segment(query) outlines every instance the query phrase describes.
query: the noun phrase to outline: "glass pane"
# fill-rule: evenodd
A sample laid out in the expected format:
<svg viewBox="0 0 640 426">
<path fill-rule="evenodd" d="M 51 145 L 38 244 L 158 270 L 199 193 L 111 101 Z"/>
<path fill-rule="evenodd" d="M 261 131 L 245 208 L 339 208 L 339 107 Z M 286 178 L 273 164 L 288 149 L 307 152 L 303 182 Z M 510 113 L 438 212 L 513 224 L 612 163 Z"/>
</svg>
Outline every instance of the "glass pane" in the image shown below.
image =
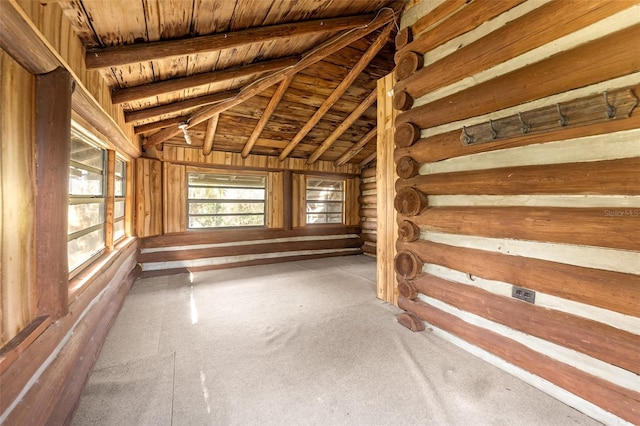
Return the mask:
<svg viewBox="0 0 640 426">
<path fill-rule="evenodd" d="M 308 201 L 319 201 L 330 200 L 341 201 L 343 198 L 343 192 L 339 191 L 330 191 L 324 190 L 308 189 L 306 193 Z"/>
<path fill-rule="evenodd" d="M 307 213 L 318 213 L 322 212 L 341 213 L 342 211 L 342 203 L 329 203 L 311 202 L 307 204 Z"/>
<path fill-rule="evenodd" d="M 114 195 L 117 197 L 124 197 L 125 193 L 125 162 L 120 160 L 116 159 L 115 164 L 115 168 Z"/>
<path fill-rule="evenodd" d="M 116 241 L 125 236 L 125 230 L 124 226 L 125 224 L 124 220 L 119 220 L 114 223 L 114 241 Z"/>
<path fill-rule="evenodd" d="M 86 170 L 79 169 L 73 166 L 70 166 L 69 173 L 69 195 L 80 195 L 103 196 L 103 176 Z"/>
<path fill-rule="evenodd" d="M 72 204 L 68 206 L 68 235 L 76 232 L 104 222 L 105 220 L 104 207 L 104 203 L 86 203 L 84 204 Z"/>
<path fill-rule="evenodd" d="M 309 224 L 313 224 L 326 223 L 326 215 L 324 214 L 307 214 L 307 223 Z"/>
<path fill-rule="evenodd" d="M 251 226 L 264 226 L 264 215 L 248 215 L 246 216 L 193 216 L 189 217 L 189 223 L 188 227 L 192 229 L 201 228 L 228 227 Z"/>
<path fill-rule="evenodd" d="M 85 142 L 79 137 L 73 134 L 72 133 L 71 142 L 71 160 L 99 170 L 104 170 L 104 150 L 95 147 Z"/>
<path fill-rule="evenodd" d="M 125 214 L 125 202 L 126 201 L 123 200 L 119 201 L 115 201 L 114 206 L 114 218 L 119 218 L 124 216 Z"/>
<path fill-rule="evenodd" d="M 331 190 L 342 191 L 343 189 L 343 181 L 338 181 L 318 179 L 312 179 L 307 179 L 307 189 L 327 190 Z"/>
<path fill-rule="evenodd" d="M 117 197 L 124 197 L 125 193 L 125 184 L 124 180 L 119 180 L 121 179 L 116 178 L 114 182 L 114 195 Z"/>
<path fill-rule="evenodd" d="M 191 187 L 188 191 L 188 199 L 203 199 L 236 200 L 265 200 L 265 189 L 226 188 L 195 188 Z"/>
<path fill-rule="evenodd" d="M 253 213 L 264 214 L 264 203 L 205 203 L 189 202 L 189 214 L 236 214 Z"/>
<path fill-rule="evenodd" d="M 327 223 L 342 223 L 342 214 L 328 214 L 327 219 Z"/>
<path fill-rule="evenodd" d="M 221 175 L 202 173 L 188 173 L 188 184 L 191 185 L 214 186 L 231 187 L 239 187 L 262 188 L 266 187 L 266 177 L 262 176 L 248 176 L 226 175 Z"/>
<path fill-rule="evenodd" d="M 94 255 L 99 252 L 105 247 L 104 236 L 104 229 L 101 228 L 83 236 L 68 242 L 68 256 L 69 270 L 72 271 L 89 259 Z"/>
</svg>

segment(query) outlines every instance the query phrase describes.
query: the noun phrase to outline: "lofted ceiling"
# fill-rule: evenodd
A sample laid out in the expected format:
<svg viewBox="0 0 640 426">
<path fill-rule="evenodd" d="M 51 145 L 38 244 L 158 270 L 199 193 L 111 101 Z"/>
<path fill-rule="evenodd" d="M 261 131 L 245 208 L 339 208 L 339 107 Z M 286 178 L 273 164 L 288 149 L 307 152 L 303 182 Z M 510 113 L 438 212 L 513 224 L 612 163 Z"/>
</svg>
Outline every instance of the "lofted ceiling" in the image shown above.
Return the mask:
<svg viewBox="0 0 640 426">
<path fill-rule="evenodd" d="M 208 154 L 211 150 L 275 156 L 307 158 L 310 163 L 318 159 L 339 162 L 362 163 L 375 157 L 376 81 L 393 70 L 393 35 L 396 30 L 395 17 L 403 3 L 396 0 L 59 0 L 60 4 L 87 50 L 86 62 L 89 69 L 98 69 L 111 88 L 113 101 L 122 105 L 126 119 L 142 137 L 143 147 L 190 144 Z"/>
</svg>

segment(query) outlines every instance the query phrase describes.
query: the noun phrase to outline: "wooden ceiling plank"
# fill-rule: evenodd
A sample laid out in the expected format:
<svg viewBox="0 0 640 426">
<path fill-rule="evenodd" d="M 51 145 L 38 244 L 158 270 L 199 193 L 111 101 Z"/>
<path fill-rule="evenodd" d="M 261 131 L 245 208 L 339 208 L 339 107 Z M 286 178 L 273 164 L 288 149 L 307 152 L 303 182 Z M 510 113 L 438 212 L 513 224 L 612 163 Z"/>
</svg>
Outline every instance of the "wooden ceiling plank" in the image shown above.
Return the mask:
<svg viewBox="0 0 640 426">
<path fill-rule="evenodd" d="M 125 122 L 132 122 L 147 119 L 188 109 L 212 104 L 224 101 L 234 97 L 240 93 L 240 89 L 236 90 L 233 90 L 221 92 L 180 101 L 140 110 L 125 113 Z"/>
<path fill-rule="evenodd" d="M 276 91 L 264 111 L 245 146 L 244 147 L 241 154 L 243 158 L 247 158 L 256 142 L 273 113 L 279 104 L 284 94 L 289 86 L 295 75 L 294 74 L 281 81 Z"/>
<path fill-rule="evenodd" d="M 206 157 L 211 153 L 213 146 L 214 139 L 219 119 L 219 114 L 215 115 L 209 119 L 204 139 L 203 146 L 203 153 Z"/>
<path fill-rule="evenodd" d="M 252 64 L 225 69 L 189 76 L 140 85 L 112 91 L 112 103 L 116 104 L 134 101 L 150 97 L 192 88 L 218 82 L 249 76 L 260 73 L 278 70 L 293 65 L 301 59 L 300 55 L 259 62 Z"/>
<path fill-rule="evenodd" d="M 321 60 L 366 35 L 387 24 L 393 20 L 395 12 L 385 9 L 365 26 L 335 36 L 330 39 L 304 56 L 302 60 L 292 67 L 271 74 L 242 90 L 240 94 L 235 98 L 194 114 L 189 121 L 190 126 L 198 124 L 207 120 L 214 115 L 221 113 L 253 97 L 269 87 Z M 176 127 L 170 127 L 150 136 L 144 143 L 145 147 L 157 145 L 178 134 L 181 130 Z"/>
<path fill-rule="evenodd" d="M 171 40 L 94 49 L 87 51 L 86 58 L 86 65 L 88 69 L 106 68 L 176 56 L 183 56 L 232 48 L 250 44 L 316 33 L 326 33 L 357 28 L 370 23 L 375 17 L 371 14 L 324 19 L 250 28 L 245 30 L 195 37 L 179 40 Z"/>
<path fill-rule="evenodd" d="M 375 126 L 371 131 L 366 134 L 359 142 L 352 147 L 346 151 L 334 162 L 334 166 L 338 167 L 344 164 L 360 152 L 364 147 L 367 144 L 377 135 L 377 129 Z"/>
<path fill-rule="evenodd" d="M 334 105 L 353 83 L 356 79 L 387 42 L 394 27 L 393 23 L 388 25 L 374 41 L 360 59 L 343 80 L 323 103 L 309 120 L 305 124 L 278 157 L 282 162 L 309 132 L 322 118 L 330 108 Z"/>
<path fill-rule="evenodd" d="M 307 164 L 313 164 L 350 126 L 357 121 L 360 117 L 377 99 L 377 87 L 366 98 L 334 131 L 311 155 L 307 161 Z"/>
</svg>

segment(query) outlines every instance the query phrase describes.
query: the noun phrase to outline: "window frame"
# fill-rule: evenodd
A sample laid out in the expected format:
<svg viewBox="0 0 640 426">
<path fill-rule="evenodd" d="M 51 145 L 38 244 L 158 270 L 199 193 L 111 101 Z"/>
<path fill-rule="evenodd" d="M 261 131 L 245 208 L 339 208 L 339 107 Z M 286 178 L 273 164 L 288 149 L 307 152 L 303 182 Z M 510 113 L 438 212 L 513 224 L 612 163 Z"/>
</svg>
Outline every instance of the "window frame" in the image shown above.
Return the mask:
<svg viewBox="0 0 640 426">
<path fill-rule="evenodd" d="M 234 170 L 228 170 L 222 171 L 197 168 L 191 168 L 186 171 L 186 195 L 185 199 L 186 203 L 186 232 L 202 232 L 241 229 L 266 229 L 268 225 L 269 193 L 269 177 L 267 172 L 241 172 Z M 208 175 L 213 175 L 221 177 L 259 177 L 263 179 L 264 185 L 262 188 L 253 187 L 232 186 L 228 188 L 241 189 L 260 189 L 264 191 L 264 195 L 262 199 L 248 199 L 234 198 L 224 199 L 202 198 L 190 198 L 190 188 L 221 188 L 225 186 L 199 185 L 190 183 L 190 175 Z M 246 213 L 242 214 L 238 213 L 222 214 L 196 214 L 190 213 L 190 203 L 214 204 L 215 202 L 228 204 L 253 203 L 260 203 L 264 205 L 261 213 Z M 192 227 L 190 218 L 199 216 L 201 217 L 212 216 L 228 217 L 239 216 L 262 216 L 262 224 L 258 225 L 214 226 Z"/>
<path fill-rule="evenodd" d="M 346 179 L 342 178 L 321 176 L 315 176 L 311 175 L 306 177 L 305 182 L 305 200 L 304 219 L 305 226 L 328 226 L 345 225 L 346 219 Z M 309 198 L 309 191 L 314 189 L 310 187 L 310 182 L 315 181 L 323 181 L 338 182 L 342 185 L 340 191 L 334 190 L 327 190 L 331 192 L 341 192 L 341 199 L 338 201 L 325 199 L 321 200 Z M 312 214 L 325 216 L 325 220 L 328 220 L 329 215 L 335 215 L 339 212 L 331 212 L 327 210 L 317 213 L 309 212 L 309 203 L 318 204 L 340 204 L 340 214 L 341 218 L 340 222 L 331 222 L 327 221 L 323 222 L 309 222 L 309 215 Z"/>
<path fill-rule="evenodd" d="M 118 242 L 127 237 L 126 227 L 127 209 L 127 205 L 126 201 L 127 195 L 127 161 L 116 153 L 115 161 L 114 180 L 114 192 L 113 197 L 114 201 L 113 210 L 114 211 L 112 227 L 113 233 L 113 244 Z M 115 216 L 116 208 L 116 203 L 123 202 L 122 215 L 120 216 Z M 116 236 L 116 224 L 122 221 L 122 233 L 120 236 Z M 122 169 L 121 171 L 122 177 L 118 179 L 118 163 L 122 163 Z M 121 181 L 122 194 L 118 194 L 116 190 L 118 187 L 118 181 Z"/>
</svg>

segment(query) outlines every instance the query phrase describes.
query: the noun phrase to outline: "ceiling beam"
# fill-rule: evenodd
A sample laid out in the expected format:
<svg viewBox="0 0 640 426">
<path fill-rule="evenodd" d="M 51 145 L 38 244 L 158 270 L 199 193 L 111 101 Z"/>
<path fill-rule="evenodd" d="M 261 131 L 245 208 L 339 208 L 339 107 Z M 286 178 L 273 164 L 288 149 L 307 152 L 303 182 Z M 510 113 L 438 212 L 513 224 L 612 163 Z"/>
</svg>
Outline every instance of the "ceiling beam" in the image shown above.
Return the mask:
<svg viewBox="0 0 640 426">
<path fill-rule="evenodd" d="M 291 152 L 304 138 L 340 98 L 353 83 L 356 79 L 387 42 L 394 27 L 394 23 L 390 23 L 380 34 L 336 88 L 316 111 L 283 150 L 279 156 L 279 160 L 283 161 Z"/>
<path fill-rule="evenodd" d="M 255 74 L 279 70 L 288 66 L 292 66 L 300 60 L 301 56 L 292 56 L 288 57 L 259 62 L 252 64 L 225 69 L 184 77 L 150 83 L 142 85 L 129 87 L 112 91 L 112 103 L 116 104 L 135 101 L 150 97 L 197 87 L 223 81 L 250 76 Z"/>
<path fill-rule="evenodd" d="M 375 88 L 362 103 L 358 105 L 354 111 L 335 129 L 332 133 L 311 155 L 307 161 L 307 164 L 312 164 L 336 141 L 351 125 L 357 121 L 360 117 L 377 99 L 377 88 Z"/>
<path fill-rule="evenodd" d="M 87 69 L 105 68 L 178 56 L 184 56 L 213 51 L 223 50 L 250 44 L 259 43 L 309 34 L 327 33 L 356 28 L 366 25 L 373 20 L 374 15 L 368 14 L 347 17 L 333 18 L 258 27 L 233 32 L 221 33 L 178 40 L 170 40 L 94 49 L 87 51 L 85 58 Z"/>
<path fill-rule="evenodd" d="M 377 151 L 374 151 L 373 153 L 364 159 L 359 163 L 359 168 L 361 169 L 363 168 L 374 160 L 377 156 Z"/>
<path fill-rule="evenodd" d="M 204 139 L 203 146 L 203 153 L 206 157 L 211 153 L 213 146 L 214 139 L 218 123 L 219 118 L 219 114 L 215 115 L 209 119 Z"/>
<path fill-rule="evenodd" d="M 278 87 L 275 92 L 253 131 L 249 139 L 246 143 L 241 154 L 243 158 L 247 158 L 256 142 L 271 116 L 277 107 L 295 75 L 291 75 L 280 82 Z"/>
<path fill-rule="evenodd" d="M 250 85 L 245 87 L 237 97 L 193 114 L 189 121 L 189 127 L 194 126 L 207 120 L 214 115 L 221 113 L 249 99 L 273 85 L 317 62 L 332 54 L 393 20 L 395 11 L 384 9 L 371 21 L 366 25 L 333 37 L 321 45 L 313 49 L 302 58 L 295 66 L 286 68 L 282 71 L 274 72 Z M 144 143 L 145 147 L 152 146 L 162 143 L 179 133 L 180 129 L 176 126 L 167 128 L 147 138 Z"/>
<path fill-rule="evenodd" d="M 147 119 L 196 107 L 209 105 L 232 98 L 240 93 L 240 89 L 236 89 L 193 98 L 185 100 L 139 110 L 128 112 L 125 113 L 125 123 Z M 176 134 L 180 132 L 179 129 Z"/>
<path fill-rule="evenodd" d="M 371 131 L 366 134 L 361 140 L 352 147 L 343 153 L 333 164 L 337 167 L 341 166 L 347 162 L 361 151 L 377 134 L 377 127 L 374 127 Z"/>
<path fill-rule="evenodd" d="M 139 134 L 168 127 L 172 125 L 177 125 L 186 122 L 189 118 L 187 114 L 183 116 L 173 117 L 167 119 L 149 123 L 142 125 L 134 127 L 134 133 Z"/>
</svg>

